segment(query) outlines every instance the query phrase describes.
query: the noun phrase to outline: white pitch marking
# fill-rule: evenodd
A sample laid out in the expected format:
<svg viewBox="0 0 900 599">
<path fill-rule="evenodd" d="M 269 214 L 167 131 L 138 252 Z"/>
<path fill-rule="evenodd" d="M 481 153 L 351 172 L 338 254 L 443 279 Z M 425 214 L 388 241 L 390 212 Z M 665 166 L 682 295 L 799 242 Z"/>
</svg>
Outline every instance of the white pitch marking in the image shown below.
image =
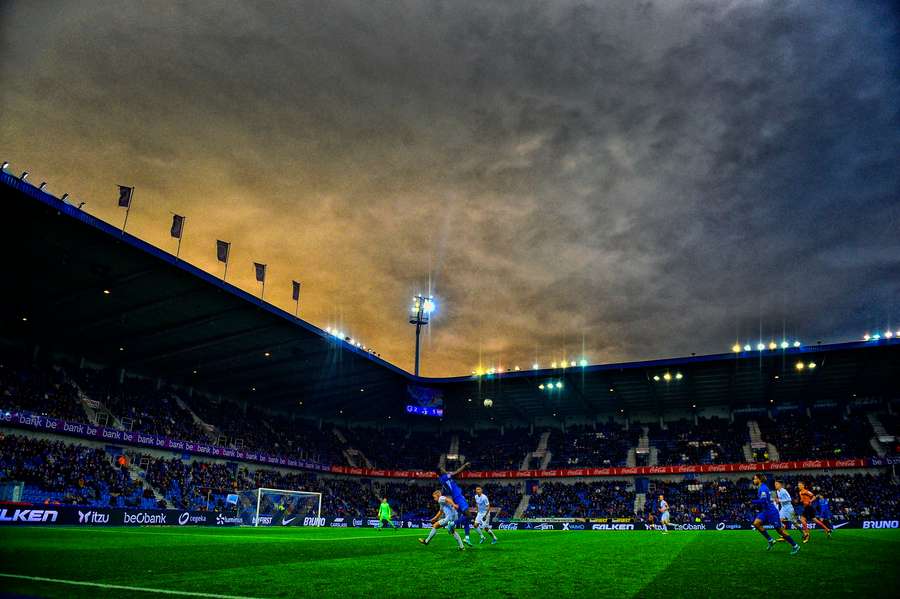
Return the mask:
<svg viewBox="0 0 900 599">
<path fill-rule="evenodd" d="M 163 594 L 186 596 L 214 598 L 219 599 L 254 599 L 250 597 L 196 592 L 129 586 L 60 579 L 12 574 L 0 573 L 0 577 L 32 581 L 81 586 L 85 586 L 106 589 L 111 589 Z"/>
<path fill-rule="evenodd" d="M 260 539 L 268 539 L 289 542 L 326 542 L 352 540 L 382 540 L 402 538 L 408 538 L 421 535 L 421 532 L 401 534 L 395 534 L 380 536 L 360 536 L 325 538 L 291 538 L 287 536 L 257 535 L 252 535 L 248 529 L 248 535 L 238 534 L 225 535 L 221 534 L 201 534 L 185 532 L 179 533 L 164 531 L 157 532 L 134 530 L 125 530 L 114 528 L 61 528 L 35 527 L 29 530 L 45 530 L 75 532 L 99 532 L 120 534 L 155 535 L 163 536 L 190 537 L 214 539 L 241 539 L 245 540 Z M 214 530 L 224 530 L 222 529 L 210 529 Z"/>
</svg>

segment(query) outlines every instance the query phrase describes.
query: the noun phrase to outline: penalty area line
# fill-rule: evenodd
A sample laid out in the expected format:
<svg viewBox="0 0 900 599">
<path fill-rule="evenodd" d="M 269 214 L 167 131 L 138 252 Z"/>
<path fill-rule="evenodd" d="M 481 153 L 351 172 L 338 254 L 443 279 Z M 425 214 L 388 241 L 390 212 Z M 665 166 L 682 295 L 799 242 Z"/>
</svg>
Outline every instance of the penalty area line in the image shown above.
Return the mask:
<svg viewBox="0 0 900 599">
<path fill-rule="evenodd" d="M 3 573 L 0 573 L 0 578 L 4 578 L 69 585 L 82 586 L 105 589 L 110 589 L 172 595 L 226 599 L 254 599 L 250 597 L 209 593 L 140 587 L 72 580 L 60 579 Z"/>
</svg>

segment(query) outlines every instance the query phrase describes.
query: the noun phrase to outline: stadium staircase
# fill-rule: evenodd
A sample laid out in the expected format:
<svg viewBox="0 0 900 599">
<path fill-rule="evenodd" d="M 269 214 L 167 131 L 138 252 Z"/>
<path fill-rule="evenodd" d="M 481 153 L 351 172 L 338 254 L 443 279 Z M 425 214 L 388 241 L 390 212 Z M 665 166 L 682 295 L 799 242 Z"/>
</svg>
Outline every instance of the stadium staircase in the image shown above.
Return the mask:
<svg viewBox="0 0 900 599">
<path fill-rule="evenodd" d="M 637 463 L 636 456 L 636 452 L 635 448 L 629 448 L 626 459 L 626 467 L 636 467 Z"/>
<path fill-rule="evenodd" d="M 745 443 L 742 447 L 745 462 L 750 463 L 754 461 L 751 447 L 751 443 Z"/>
<path fill-rule="evenodd" d="M 644 426 L 635 451 L 635 462 L 637 455 L 647 455 L 648 457 L 647 466 L 654 466 L 658 464 L 658 449 L 650 444 L 649 433 L 649 427 Z"/>
<path fill-rule="evenodd" d="M 190 406 L 179 397 L 173 396 L 178 406 L 189 413 L 193 421 L 201 430 L 205 431 L 206 436 L 210 439 L 211 442 L 215 443 L 221 434 L 214 426 L 203 421 L 190 407 Z"/>
<path fill-rule="evenodd" d="M 104 422 L 111 423 L 117 423 L 117 428 L 122 428 L 121 423 L 98 401 L 91 398 L 83 391 L 74 378 L 66 375 L 66 381 L 76 389 L 80 404 L 86 415 L 88 422 L 96 427 Z"/>
<path fill-rule="evenodd" d="M 523 518 L 525 515 L 529 505 L 530 501 L 530 495 L 524 492 L 518 505 L 515 510 L 513 517 L 516 518 Z"/>
<path fill-rule="evenodd" d="M 875 435 L 870 441 L 871 446 L 879 457 L 885 457 L 887 452 L 883 444 L 889 444 L 895 442 L 895 437 L 889 434 L 879 419 L 877 414 L 873 412 L 868 412 L 867 417 L 869 422 Z"/>
<path fill-rule="evenodd" d="M 453 434 L 451 437 L 450 446 L 448 452 L 448 459 L 457 459 L 453 456 L 459 456 L 460 439 L 458 434 Z"/>
<path fill-rule="evenodd" d="M 146 470 L 149 463 L 149 457 L 140 455 L 136 452 L 126 452 L 128 459 L 128 474 L 132 480 L 141 483 L 144 487 L 149 488 L 157 502 L 163 501 L 168 509 L 176 508 L 174 504 L 152 484 L 146 480 Z"/>
<path fill-rule="evenodd" d="M 752 450 L 759 449 L 764 449 L 768 455 L 769 461 L 780 461 L 780 454 L 776 446 L 763 440 L 760 428 L 756 420 L 748 420 L 747 423 L 750 439 L 750 447 L 751 453 L 749 462 L 753 462 Z"/>
<path fill-rule="evenodd" d="M 369 459 L 360 449 L 350 446 L 347 437 L 337 427 L 333 427 L 332 432 L 338 440 L 343 445 L 342 454 L 347 464 L 351 467 L 361 467 L 373 469 L 374 465 Z"/>
<path fill-rule="evenodd" d="M 521 465 L 520 470 L 531 470 L 532 460 L 540 460 L 537 464 L 538 469 L 546 469 L 552 458 L 552 452 L 548 451 L 548 443 L 551 432 L 547 430 L 541 434 L 536 450 L 526 454 Z"/>
<path fill-rule="evenodd" d="M 646 493 L 636 493 L 634 503 L 634 514 L 642 514 L 646 503 Z"/>
</svg>

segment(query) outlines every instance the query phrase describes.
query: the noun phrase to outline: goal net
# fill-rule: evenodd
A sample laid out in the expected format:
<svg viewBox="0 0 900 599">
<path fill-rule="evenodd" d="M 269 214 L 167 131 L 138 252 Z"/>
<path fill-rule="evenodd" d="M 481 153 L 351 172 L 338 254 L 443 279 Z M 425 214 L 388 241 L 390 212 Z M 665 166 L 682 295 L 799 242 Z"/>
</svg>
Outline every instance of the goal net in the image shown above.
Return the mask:
<svg viewBox="0 0 900 599">
<path fill-rule="evenodd" d="M 322 499 L 322 494 L 317 492 L 311 492 L 264 488 L 258 488 L 238 492 L 237 510 L 245 526 L 278 526 L 303 525 L 310 522 L 308 518 L 316 518 L 312 525 L 320 526 Z"/>
</svg>

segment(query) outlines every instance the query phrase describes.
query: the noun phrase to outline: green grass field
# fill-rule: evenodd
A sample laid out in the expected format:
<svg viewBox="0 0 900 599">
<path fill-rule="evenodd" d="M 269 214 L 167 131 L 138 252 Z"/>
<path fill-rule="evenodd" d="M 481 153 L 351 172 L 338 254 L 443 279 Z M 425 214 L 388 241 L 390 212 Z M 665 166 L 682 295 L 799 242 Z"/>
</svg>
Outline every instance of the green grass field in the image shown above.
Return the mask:
<svg viewBox="0 0 900 599">
<path fill-rule="evenodd" d="M 758 597 L 763 593 L 786 597 L 808 592 L 815 596 L 896 597 L 900 586 L 900 531 L 839 530 L 830 542 L 819 533 L 793 558 L 783 543 L 767 554 L 764 542 L 756 532 L 673 532 L 668 535 L 644 531 L 626 532 L 498 531 L 499 545 L 480 545 L 461 554 L 443 531 L 427 548 L 416 543 L 417 531 L 380 531 L 361 529 L 212 529 L 160 528 L 104 529 L 100 528 L 0 528 L 0 588 L 4 593 L 47 597 L 148 596 L 153 591 L 178 596 L 288 597 L 292 596 L 357 597 L 575 597 Z M 72 582 L 88 582 L 98 586 L 80 586 Z"/>
</svg>

